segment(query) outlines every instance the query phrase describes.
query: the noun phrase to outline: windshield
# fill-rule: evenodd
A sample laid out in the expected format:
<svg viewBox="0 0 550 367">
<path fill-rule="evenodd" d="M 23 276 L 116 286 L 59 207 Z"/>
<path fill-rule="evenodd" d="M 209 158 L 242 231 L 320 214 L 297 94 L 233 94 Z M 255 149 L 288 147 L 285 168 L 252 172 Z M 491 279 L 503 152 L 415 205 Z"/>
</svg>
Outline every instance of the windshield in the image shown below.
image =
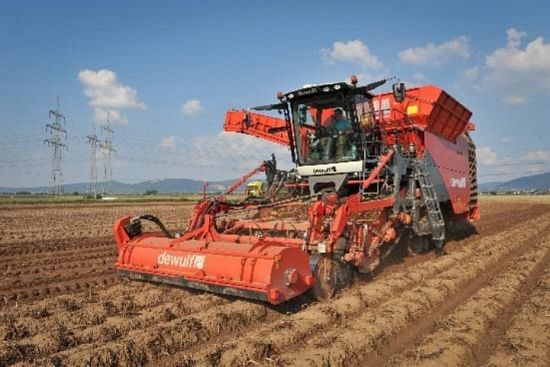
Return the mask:
<svg viewBox="0 0 550 367">
<path fill-rule="evenodd" d="M 354 130 L 351 116 L 342 106 L 334 105 L 329 107 L 296 102 L 293 104 L 292 109 L 296 144 L 297 158 L 301 164 L 318 164 L 350 161 L 357 159 L 357 135 Z"/>
</svg>

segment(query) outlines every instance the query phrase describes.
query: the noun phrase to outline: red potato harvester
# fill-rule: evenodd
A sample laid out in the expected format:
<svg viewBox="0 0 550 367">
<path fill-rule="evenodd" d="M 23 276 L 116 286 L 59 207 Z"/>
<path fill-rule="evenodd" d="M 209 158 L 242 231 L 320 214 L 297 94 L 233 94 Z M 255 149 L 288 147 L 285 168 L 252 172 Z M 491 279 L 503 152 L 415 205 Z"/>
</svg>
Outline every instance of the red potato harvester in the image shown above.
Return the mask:
<svg viewBox="0 0 550 367">
<path fill-rule="evenodd" d="M 388 81 L 382 80 L 359 87 L 355 76 L 350 83 L 342 82 L 306 86 L 287 93 L 278 93 L 278 103 L 252 108 L 256 111 L 278 111 L 284 118 L 270 116 L 247 110 L 231 110 L 227 112 L 224 130 L 250 135 L 288 147 L 296 168 L 289 171 L 277 170 L 275 156 L 253 169 L 227 189 L 223 196 L 204 197 L 194 208 L 185 233 L 171 234 L 159 219 L 150 215 L 120 218 L 115 224 L 114 231 L 119 253 L 116 266 L 120 274 L 130 278 L 194 288 L 223 294 L 250 298 L 278 304 L 311 290 L 318 299 L 330 298 L 339 289 L 350 284 L 355 273 L 371 273 L 396 246 L 403 245 L 413 255 L 434 248 L 441 251 L 445 238 L 445 225 L 457 221 L 473 221 L 478 219 L 475 146 L 469 134 L 474 128 L 469 110 L 440 88 L 427 86 L 406 89 L 403 83 L 394 83 L 390 93 L 372 94 L 373 90 Z M 238 203 L 225 198 L 258 172 L 266 172 L 267 188 L 261 197 L 248 197 Z M 143 232 L 142 221 L 151 221 L 159 227 L 160 232 Z"/>
</svg>

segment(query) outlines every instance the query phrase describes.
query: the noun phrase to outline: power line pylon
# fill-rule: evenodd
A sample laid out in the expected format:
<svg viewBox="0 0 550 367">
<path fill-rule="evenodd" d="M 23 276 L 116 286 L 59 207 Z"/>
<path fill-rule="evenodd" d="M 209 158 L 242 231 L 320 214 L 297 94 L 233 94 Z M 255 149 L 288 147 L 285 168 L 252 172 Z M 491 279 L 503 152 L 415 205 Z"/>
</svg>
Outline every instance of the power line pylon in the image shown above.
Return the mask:
<svg viewBox="0 0 550 367">
<path fill-rule="evenodd" d="M 112 135 L 115 133 L 111 126 L 109 116 L 109 112 L 107 112 L 107 118 L 106 123 L 102 126 L 105 136 L 104 143 L 100 145 L 103 152 L 104 158 L 104 181 L 102 190 L 103 194 L 108 193 L 112 193 L 112 159 L 116 151 L 113 147 L 112 142 Z"/>
<path fill-rule="evenodd" d="M 100 146 L 100 141 L 95 133 L 95 127 L 93 134 L 87 136 L 87 141 L 91 146 L 90 169 L 90 179 L 88 187 L 88 193 L 95 198 L 97 197 L 97 167 L 96 163 L 97 151 L 98 146 Z"/>
<path fill-rule="evenodd" d="M 50 189 L 50 193 L 54 195 L 59 195 L 63 193 L 63 181 L 61 165 L 61 149 L 69 150 L 67 146 L 64 142 L 67 140 L 67 132 L 63 127 L 65 124 L 65 116 L 60 112 L 59 101 L 59 97 L 57 97 L 57 105 L 55 110 L 49 110 L 49 118 L 51 123 L 46 124 L 46 133 L 49 129 L 50 137 L 44 140 L 44 144 L 48 144 L 49 147 L 52 147 L 51 166 Z M 63 126 L 61 123 L 63 120 Z"/>
</svg>

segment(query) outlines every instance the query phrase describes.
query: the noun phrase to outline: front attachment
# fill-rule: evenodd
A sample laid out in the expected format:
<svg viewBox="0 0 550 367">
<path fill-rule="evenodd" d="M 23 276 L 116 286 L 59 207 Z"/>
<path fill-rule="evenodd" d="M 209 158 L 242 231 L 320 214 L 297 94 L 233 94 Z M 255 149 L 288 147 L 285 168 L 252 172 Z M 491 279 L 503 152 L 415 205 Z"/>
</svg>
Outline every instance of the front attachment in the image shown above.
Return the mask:
<svg viewBox="0 0 550 367">
<path fill-rule="evenodd" d="M 114 229 L 119 249 L 119 254 L 116 265 L 121 275 L 131 278 L 192 288 L 223 294 L 249 298 L 266 301 L 272 304 L 278 304 L 306 292 L 314 284 L 308 261 L 308 255 L 296 247 L 285 246 L 284 244 L 256 237 L 243 239 L 238 236 L 222 237 L 215 241 L 199 240 L 184 240 L 180 238 L 170 238 L 162 233 L 143 233 L 130 237 L 127 233 L 131 219 L 127 217 L 118 221 Z"/>
</svg>

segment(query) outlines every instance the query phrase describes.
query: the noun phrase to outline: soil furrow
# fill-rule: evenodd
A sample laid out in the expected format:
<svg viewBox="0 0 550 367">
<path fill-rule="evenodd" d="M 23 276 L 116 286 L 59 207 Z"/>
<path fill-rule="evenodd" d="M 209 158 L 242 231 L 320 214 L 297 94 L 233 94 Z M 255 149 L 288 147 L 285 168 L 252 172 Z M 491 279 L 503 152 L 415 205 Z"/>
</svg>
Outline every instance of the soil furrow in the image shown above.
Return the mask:
<svg viewBox="0 0 550 367">
<path fill-rule="evenodd" d="M 524 209 L 520 207 L 515 211 L 502 212 L 501 210 L 488 214 L 484 212 L 481 220 L 473 227 L 468 223 L 460 222 L 446 229 L 447 242 L 446 240 L 445 250 L 449 252 L 477 246 L 477 244 L 487 238 L 503 232 L 503 229 L 511 229 L 517 226 L 522 225 L 536 218 L 543 216 L 548 213 L 548 205 L 543 204 L 539 205 L 534 205 L 533 208 Z M 427 263 L 432 261 L 432 257 L 426 254 L 419 255 L 412 257 L 407 257 L 406 250 L 401 248 L 401 255 L 398 251 L 394 251 L 395 256 L 391 256 L 374 272 L 384 274 L 413 266 L 420 263 Z"/>
<path fill-rule="evenodd" d="M 487 322 L 488 325 L 484 332 L 481 333 L 476 344 L 473 349 L 470 360 L 477 365 L 485 365 L 490 356 L 497 346 L 499 341 L 503 339 L 511 323 L 513 317 L 527 300 L 533 288 L 535 287 L 543 273 L 544 269 L 550 262 L 550 251 L 547 251 L 542 262 L 538 263 L 533 273 L 525 281 L 519 290 L 518 294 L 511 300 L 504 298 L 501 302 L 506 302 L 504 308 L 498 311 L 497 317 L 494 317 Z M 542 254 L 531 254 L 534 256 L 542 256 Z"/>
<path fill-rule="evenodd" d="M 158 216 L 168 228 L 182 228 L 193 206 L 182 203 L 113 203 L 54 205 L 13 205 L 0 207 L 0 326 L 0 365 L 35 366 L 182 366 L 385 365 L 484 365 L 488 367 L 520 365 L 540 366 L 550 364 L 550 328 L 550 259 L 536 258 L 537 254 L 548 256 L 548 232 L 550 220 L 550 207 L 545 201 L 508 198 L 482 198 L 480 204 L 482 219 L 473 225 L 456 221 L 447 226 L 446 255 L 437 257 L 433 252 L 409 258 L 404 247 L 397 247 L 372 277 L 366 277 L 334 299 L 319 304 L 305 296 L 277 307 L 185 289 L 127 280 L 118 276 L 113 266 L 117 253 L 112 234 L 113 221 L 121 216 L 148 213 Z"/>
<path fill-rule="evenodd" d="M 203 312 L 166 322 L 162 322 L 143 330 L 132 330 L 127 336 L 120 340 L 103 344 L 100 349 L 91 344 L 87 349 L 70 350 L 58 354 L 53 357 L 59 358 L 67 365 L 94 365 L 99 366 L 122 365 L 135 365 L 157 360 L 160 356 L 166 354 L 171 355 L 178 351 L 210 340 L 225 332 L 231 332 L 236 333 L 252 324 L 266 321 L 272 313 L 266 306 L 244 301 L 235 301 L 219 307 L 214 307 Z"/>
<path fill-rule="evenodd" d="M 20 287 L 20 289 L 0 292 L 0 307 L 7 306 L 16 302 L 30 302 L 54 295 L 67 294 L 75 292 L 80 292 L 97 287 L 103 287 L 120 282 L 121 280 L 114 270 L 110 269 L 104 271 L 87 275 L 78 276 L 36 286 L 28 287 Z"/>
<path fill-rule="evenodd" d="M 86 260 L 79 259 L 71 263 L 64 263 L 60 265 L 54 265 L 48 268 L 27 268 L 23 271 L 17 272 L 17 274 L 9 275 L 4 276 L 2 286 L 0 286 L 0 293 L 7 290 L 40 285 L 44 283 L 50 283 L 58 279 L 62 279 L 68 276 L 77 276 L 108 269 L 112 269 L 113 263 L 115 260 L 114 256 L 109 262 L 106 256 L 101 258 Z"/>
<path fill-rule="evenodd" d="M 135 333 L 141 330 L 145 333 L 152 328 L 153 324 L 160 325 L 198 313 L 202 313 L 214 307 L 219 307 L 229 302 L 215 295 L 205 294 L 195 298 L 193 303 L 189 304 L 182 300 L 178 302 L 165 302 L 155 307 L 144 309 L 137 311 L 132 301 L 124 302 L 119 306 L 112 303 L 106 303 L 102 305 L 106 315 L 105 319 L 95 325 L 77 325 L 69 328 L 65 323 L 60 322 L 54 323 L 48 323 L 49 328 L 42 328 L 41 332 L 29 337 L 21 339 L 11 345 L 16 350 L 24 347 L 34 351 L 33 359 L 43 358 L 50 355 L 67 350 L 78 354 L 78 349 L 89 350 L 90 344 L 107 343 L 122 339 L 131 332 Z M 18 362 L 17 357 L 24 357 L 19 355 L 11 355 L 11 362 Z"/>
<path fill-rule="evenodd" d="M 500 267 L 503 257 L 512 251 L 515 246 L 508 243 L 502 243 L 500 247 L 493 248 L 492 252 L 485 257 L 478 256 L 467 262 L 463 262 L 435 279 L 426 280 L 422 285 L 406 291 L 399 296 L 383 304 L 376 309 L 366 311 L 358 318 L 350 320 L 334 331 L 325 333 L 311 340 L 305 345 L 304 349 L 275 357 L 286 363 L 301 365 L 358 365 L 358 361 L 363 357 L 384 345 L 396 335 L 404 327 L 420 320 L 421 316 L 436 309 L 446 302 L 450 296 L 459 292 L 469 283 L 493 267 Z M 519 246 L 526 246 L 523 241 L 531 236 L 527 233 L 523 232 L 518 234 L 517 239 Z M 538 230 L 546 227 L 544 223 L 538 225 Z M 361 334 L 365 337 L 356 337 Z"/>
<path fill-rule="evenodd" d="M 511 321 L 511 325 L 504 336 L 499 340 L 494 352 L 489 358 L 486 364 L 487 367 L 516 366 L 550 366 L 550 267 L 547 262 L 547 266 L 539 281 L 535 284 L 534 288 L 527 301 L 516 314 Z"/>
<path fill-rule="evenodd" d="M 387 344 L 377 349 L 376 353 L 368 356 L 363 360 L 373 366 L 382 366 L 391 357 L 417 345 L 422 339 L 423 335 L 431 331 L 438 322 L 448 314 L 479 291 L 487 282 L 491 278 L 502 272 L 502 268 L 512 263 L 527 250 L 528 250 L 537 239 L 539 235 L 533 235 L 523 242 L 523 245 L 515 248 L 507 255 L 505 260 L 498 266 L 485 271 L 480 277 L 476 278 L 462 289 L 459 294 L 453 295 L 442 305 L 415 324 L 414 328 L 406 330 L 398 335 Z M 542 230 L 542 233 L 546 233 L 550 226 L 548 226 Z M 488 343 L 489 336 L 484 339 L 484 343 Z M 540 266 L 545 266 L 543 261 Z M 478 256 L 484 256 L 481 252 Z M 492 334 L 494 336 L 494 329 Z"/>
<path fill-rule="evenodd" d="M 497 338 L 502 337 L 504 327 L 500 327 L 495 323 L 506 320 L 506 311 L 515 312 L 518 307 L 518 302 L 522 302 L 522 290 L 532 282 L 536 281 L 550 258 L 550 250 L 543 242 L 513 261 L 510 267 L 504 268 L 501 276 L 493 277 L 487 285 L 454 311 L 447 317 L 440 320 L 434 327 L 435 331 L 426 336 L 420 345 L 398 356 L 393 356 L 386 365 L 391 366 L 408 366 L 412 364 L 419 366 L 437 366 L 444 362 L 446 366 L 480 365 L 485 363 L 489 353 L 487 349 L 493 349 Z"/>
<path fill-rule="evenodd" d="M 47 264 L 41 265 L 26 265 L 22 268 L 9 270 L 0 274 L 5 279 L 20 277 L 28 275 L 33 275 L 43 273 L 50 274 L 55 271 L 62 269 L 71 269 L 89 265 L 98 264 L 112 266 L 116 258 L 116 253 L 112 250 L 98 251 L 92 255 L 86 256 L 86 260 L 83 260 L 80 255 L 76 258 L 65 258 L 67 259 L 54 258 Z M 52 264 L 52 260 L 56 262 L 52 265 L 47 265 Z"/>
<path fill-rule="evenodd" d="M 89 253 L 107 250 L 115 250 L 114 242 L 111 238 L 110 240 L 86 241 L 90 243 L 83 245 L 68 244 L 64 246 L 59 245 L 58 249 L 35 249 L 15 254 L 11 251 L 8 256 L 4 256 L 0 257 L 0 269 L 14 266 L 14 264 L 23 263 L 27 263 L 32 264 L 37 262 L 43 264 L 48 263 L 44 259 L 50 259 L 56 256 L 74 256 L 72 257 L 84 256 Z"/>
<path fill-rule="evenodd" d="M 340 298 L 324 305 L 313 306 L 304 311 L 254 333 L 237 342 L 232 341 L 200 356 L 199 360 L 209 359 L 208 353 L 220 355 L 220 362 L 225 365 L 240 364 L 264 357 L 266 352 L 272 353 L 277 350 L 299 350 L 308 340 L 316 337 L 319 333 L 333 330 L 337 333 L 342 326 L 366 310 L 372 310 L 392 296 L 421 283 L 426 279 L 434 278 L 438 274 L 445 273 L 474 256 L 503 256 L 508 254 L 511 246 L 502 247 L 499 253 L 495 253 L 495 246 L 525 233 L 525 231 L 535 225 L 541 227 L 545 224 L 540 219 L 533 219 L 522 226 L 515 227 L 508 232 L 498 234 L 492 237 L 485 238 L 475 246 L 467 247 L 461 252 L 455 252 L 423 264 L 419 264 L 413 268 L 408 268 L 402 272 L 393 273 L 371 283 L 359 286 Z"/>
<path fill-rule="evenodd" d="M 102 292 L 84 292 L 74 296 L 62 295 L 29 305 L 20 305 L 0 313 L 0 329 L 5 329 L 3 340 L 16 340 L 27 337 L 31 337 L 60 325 L 66 325 L 70 329 L 80 329 L 101 324 L 110 318 L 120 315 L 132 316 L 169 303 L 185 304 L 190 310 L 195 307 L 194 303 L 189 304 L 189 297 L 203 298 L 195 292 L 160 286 L 155 286 L 126 282 L 112 287 Z M 213 302 L 216 303 L 216 297 Z"/>
</svg>

